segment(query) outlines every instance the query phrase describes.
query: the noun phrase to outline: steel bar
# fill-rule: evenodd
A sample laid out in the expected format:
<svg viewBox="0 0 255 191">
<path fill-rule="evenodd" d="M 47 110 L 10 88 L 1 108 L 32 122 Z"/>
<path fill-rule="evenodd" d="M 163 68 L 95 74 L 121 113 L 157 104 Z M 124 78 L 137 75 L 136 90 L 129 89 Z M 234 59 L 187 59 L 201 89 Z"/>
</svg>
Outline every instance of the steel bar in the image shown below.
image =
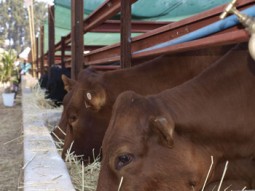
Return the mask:
<svg viewBox="0 0 255 191">
<path fill-rule="evenodd" d="M 121 51 L 121 59 L 120 57 L 121 63 L 121 68 L 127 68 L 131 67 L 131 5 L 130 1 L 125 0 L 121 0 L 121 43 L 120 47 Z"/>
<path fill-rule="evenodd" d="M 72 12 L 71 17 L 72 17 L 71 22 L 72 29 L 71 32 L 71 39 L 72 45 L 71 43 L 72 57 L 72 62 L 71 78 L 73 79 L 77 79 L 78 77 L 79 72 L 83 69 L 83 55 L 84 49 L 83 51 L 84 46 L 83 31 L 83 5 L 83 0 L 72 0 L 71 3 L 71 9 L 72 7 L 71 14 Z"/>
<path fill-rule="evenodd" d="M 225 8 L 225 5 L 223 5 L 188 18 L 181 21 L 169 24 L 136 37 L 132 38 L 132 43 L 131 48 L 133 52 L 147 48 L 160 43 L 165 42 L 170 40 L 181 36 L 196 30 L 202 27 L 212 23 L 219 20 L 219 16 Z M 101 63 L 102 60 L 108 60 L 108 62 L 115 60 L 114 57 L 118 57 L 120 54 L 120 42 L 112 45 L 105 47 L 92 51 L 88 54 L 84 55 L 85 61 L 86 59 L 86 64 Z M 255 4 L 255 0 L 240 0 L 237 6 L 241 10 Z M 226 32 L 230 30 L 237 30 L 239 27 L 234 27 L 225 31 L 221 32 L 222 33 Z"/>
<path fill-rule="evenodd" d="M 48 48 L 49 46 L 48 55 L 48 66 L 49 68 L 54 64 L 55 60 L 54 55 L 55 57 L 55 32 L 54 27 L 55 29 L 54 24 L 54 6 L 49 5 L 48 10 L 48 26 L 49 24 L 48 31 L 48 36 L 51 38 L 48 38 Z M 50 79 L 50 70 L 48 70 L 48 73 Z"/>
<path fill-rule="evenodd" d="M 132 60 L 158 56 L 164 54 L 172 54 L 180 52 L 211 47 L 217 46 L 226 45 L 237 43 L 244 42 L 249 40 L 249 34 L 244 29 L 242 30 L 230 31 L 225 33 L 217 34 L 204 38 L 197 40 L 171 46 L 150 51 L 143 52 L 136 54 L 132 56 Z M 120 56 L 114 56 L 109 58 L 104 58 L 88 63 L 91 65 L 97 64 L 117 62 L 120 60 Z"/>
</svg>

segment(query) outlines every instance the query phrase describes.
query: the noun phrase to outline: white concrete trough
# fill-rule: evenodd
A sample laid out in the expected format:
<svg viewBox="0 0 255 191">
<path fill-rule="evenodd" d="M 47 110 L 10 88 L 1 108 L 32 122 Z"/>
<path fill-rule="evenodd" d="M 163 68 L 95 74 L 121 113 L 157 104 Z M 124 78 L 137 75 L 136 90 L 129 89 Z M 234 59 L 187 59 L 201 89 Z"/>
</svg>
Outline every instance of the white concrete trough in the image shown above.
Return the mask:
<svg viewBox="0 0 255 191">
<path fill-rule="evenodd" d="M 30 89 L 23 86 L 22 91 L 22 103 L 23 117 L 24 139 L 24 164 L 23 168 L 24 172 L 24 191 L 73 191 L 75 190 L 70 178 L 67 168 L 64 161 L 63 161 L 58 152 L 48 129 L 45 123 L 45 118 L 50 118 L 56 114 L 60 116 L 61 110 L 58 111 L 50 109 L 42 109 L 36 106 L 33 100 L 34 95 Z"/>
</svg>

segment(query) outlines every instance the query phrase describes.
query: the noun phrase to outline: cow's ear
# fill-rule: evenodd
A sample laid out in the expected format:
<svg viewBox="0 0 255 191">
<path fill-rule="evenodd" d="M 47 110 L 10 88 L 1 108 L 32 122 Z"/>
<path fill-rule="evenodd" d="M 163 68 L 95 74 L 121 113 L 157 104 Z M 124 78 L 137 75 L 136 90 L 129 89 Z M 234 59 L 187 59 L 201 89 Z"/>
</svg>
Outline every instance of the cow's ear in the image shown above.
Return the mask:
<svg viewBox="0 0 255 191">
<path fill-rule="evenodd" d="M 106 99 L 106 92 L 104 88 L 100 86 L 98 86 L 93 90 L 85 92 L 85 104 L 86 108 L 90 108 L 97 111 L 101 109 L 101 107 L 105 105 Z"/>
<path fill-rule="evenodd" d="M 173 136 L 174 130 L 174 121 L 171 119 L 167 120 L 165 117 L 159 116 L 157 117 L 152 117 L 150 123 L 150 127 L 151 127 L 153 132 L 157 134 L 159 138 L 159 141 L 165 145 L 170 148 L 172 148 L 174 144 Z"/>
<path fill-rule="evenodd" d="M 67 77 L 66 75 L 62 74 L 61 77 L 64 85 L 64 89 L 68 92 L 70 92 L 75 83 L 75 81 Z"/>
</svg>

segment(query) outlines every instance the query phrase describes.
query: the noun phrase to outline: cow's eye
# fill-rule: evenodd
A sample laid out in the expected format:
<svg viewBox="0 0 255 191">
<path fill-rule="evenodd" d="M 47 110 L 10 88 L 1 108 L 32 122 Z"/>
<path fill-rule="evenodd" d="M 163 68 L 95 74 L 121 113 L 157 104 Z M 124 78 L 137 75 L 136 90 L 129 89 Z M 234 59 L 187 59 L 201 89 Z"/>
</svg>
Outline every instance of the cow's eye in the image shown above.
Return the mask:
<svg viewBox="0 0 255 191">
<path fill-rule="evenodd" d="M 130 163 L 134 158 L 135 157 L 131 154 L 121 154 L 123 155 L 119 155 L 116 159 L 116 169 L 119 170 L 123 167 Z"/>
</svg>

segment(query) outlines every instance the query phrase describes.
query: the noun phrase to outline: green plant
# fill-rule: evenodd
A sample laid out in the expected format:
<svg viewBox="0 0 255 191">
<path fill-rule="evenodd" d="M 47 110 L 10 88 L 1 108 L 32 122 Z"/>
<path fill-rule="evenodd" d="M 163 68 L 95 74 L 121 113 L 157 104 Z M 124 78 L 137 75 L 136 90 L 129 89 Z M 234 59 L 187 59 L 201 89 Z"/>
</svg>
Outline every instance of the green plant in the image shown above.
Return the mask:
<svg viewBox="0 0 255 191">
<path fill-rule="evenodd" d="M 18 69 L 14 64 L 15 61 L 17 57 L 16 53 L 14 50 L 10 50 L 7 52 L 8 51 L 3 52 L 1 56 L 0 69 L 0 82 L 6 86 L 5 91 L 6 92 L 10 91 L 13 84 L 18 82 Z"/>
</svg>

